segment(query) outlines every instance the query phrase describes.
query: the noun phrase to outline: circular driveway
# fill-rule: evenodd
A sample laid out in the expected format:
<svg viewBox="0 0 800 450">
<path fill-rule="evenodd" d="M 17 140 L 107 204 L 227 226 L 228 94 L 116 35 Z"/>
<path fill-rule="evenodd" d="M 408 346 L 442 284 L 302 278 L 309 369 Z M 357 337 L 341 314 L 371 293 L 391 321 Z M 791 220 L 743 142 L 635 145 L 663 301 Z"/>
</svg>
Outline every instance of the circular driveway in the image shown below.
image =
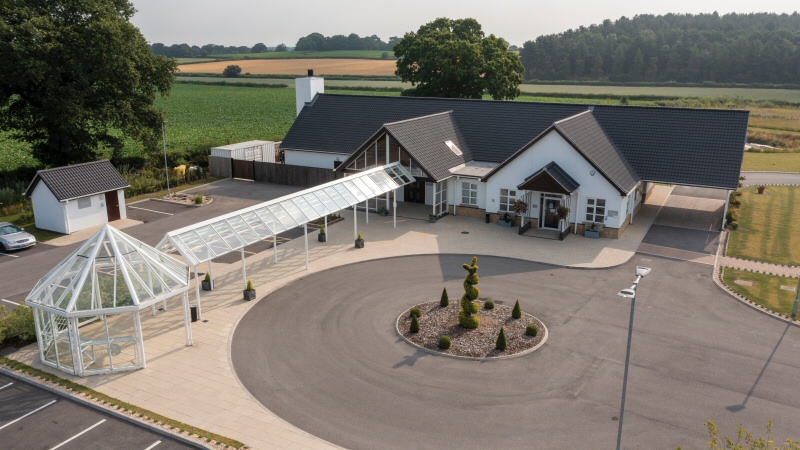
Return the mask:
<svg viewBox="0 0 800 450">
<path fill-rule="evenodd" d="M 699 448 L 709 439 L 703 422 L 713 418 L 725 434 L 733 434 L 739 422 L 756 433 L 764 432 L 768 418 L 775 420 L 775 436 L 781 440 L 796 432 L 800 417 L 800 391 L 793 382 L 800 368 L 800 330 L 765 316 L 728 297 L 710 279 L 711 267 L 636 254 L 630 263 L 610 270 L 572 270 L 512 259 L 480 257 L 481 295 L 510 305 L 518 298 L 524 310 L 538 317 L 548 326 L 550 337 L 541 349 L 524 357 L 480 363 L 435 356 L 415 349 L 403 342 L 394 331 L 396 315 L 414 303 L 438 299 L 444 285 L 453 300 L 461 296 L 464 271 L 460 266 L 473 255 L 442 255 L 401 257 L 342 266 L 307 276 L 261 299 L 241 320 L 233 335 L 232 360 L 237 376 L 253 396 L 282 419 L 314 435 L 346 448 L 611 448 L 615 445 L 630 302 L 615 295 L 633 281 L 635 264 L 650 266 L 654 271 L 639 284 L 622 447 L 671 448 Z"/>
</svg>

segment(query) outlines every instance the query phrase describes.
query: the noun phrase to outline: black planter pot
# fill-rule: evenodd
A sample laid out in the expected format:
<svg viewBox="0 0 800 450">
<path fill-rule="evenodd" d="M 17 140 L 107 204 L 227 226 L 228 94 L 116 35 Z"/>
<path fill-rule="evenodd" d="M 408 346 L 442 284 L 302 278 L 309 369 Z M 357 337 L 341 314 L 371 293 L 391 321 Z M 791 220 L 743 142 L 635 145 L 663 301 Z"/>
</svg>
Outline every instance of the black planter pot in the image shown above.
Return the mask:
<svg viewBox="0 0 800 450">
<path fill-rule="evenodd" d="M 321 242 L 327 242 L 327 236 L 328 235 L 320 233 L 322 234 L 318 234 L 318 241 Z"/>
<path fill-rule="evenodd" d="M 246 301 L 254 300 L 256 295 L 256 293 L 255 289 L 251 290 L 243 290 L 243 299 Z"/>
<path fill-rule="evenodd" d="M 355 248 L 364 248 L 365 242 L 363 239 L 356 239 L 355 242 Z"/>
<path fill-rule="evenodd" d="M 210 281 L 202 280 L 201 285 L 203 291 L 211 291 L 211 283 Z"/>
<path fill-rule="evenodd" d="M 388 211 L 379 211 L 379 215 L 384 217 L 388 216 Z"/>
</svg>

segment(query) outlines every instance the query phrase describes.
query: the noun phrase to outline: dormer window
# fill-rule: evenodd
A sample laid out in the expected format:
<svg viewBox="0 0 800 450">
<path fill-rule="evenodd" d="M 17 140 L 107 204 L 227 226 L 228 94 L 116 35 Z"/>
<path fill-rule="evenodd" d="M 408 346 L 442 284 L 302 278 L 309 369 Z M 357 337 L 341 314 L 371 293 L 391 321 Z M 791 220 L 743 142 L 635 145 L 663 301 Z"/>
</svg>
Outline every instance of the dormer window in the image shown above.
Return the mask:
<svg viewBox="0 0 800 450">
<path fill-rule="evenodd" d="M 446 140 L 445 143 L 453 153 L 459 156 L 462 156 L 463 154 L 456 144 L 455 144 L 450 140 Z"/>
</svg>

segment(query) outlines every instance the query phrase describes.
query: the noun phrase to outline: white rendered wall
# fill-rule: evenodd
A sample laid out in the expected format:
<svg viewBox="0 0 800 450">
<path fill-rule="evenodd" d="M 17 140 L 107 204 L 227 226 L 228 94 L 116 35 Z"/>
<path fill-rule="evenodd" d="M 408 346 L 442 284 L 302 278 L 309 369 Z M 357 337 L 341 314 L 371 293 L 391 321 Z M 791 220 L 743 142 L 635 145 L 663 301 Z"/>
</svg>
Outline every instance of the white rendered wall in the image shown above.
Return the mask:
<svg viewBox="0 0 800 450">
<path fill-rule="evenodd" d="M 108 222 L 108 218 L 105 203 L 105 199 L 104 194 L 95 194 L 84 198 L 89 198 L 91 201 L 91 206 L 81 209 L 78 208 L 78 199 L 71 200 L 66 203 L 66 209 L 68 224 L 68 233 L 73 233 L 80 230 L 94 226 L 104 224 Z"/>
<path fill-rule="evenodd" d="M 31 195 L 35 218 L 36 227 L 39 228 L 65 234 L 68 234 L 65 215 L 65 205 L 59 202 L 56 198 L 43 182 L 38 182 Z"/>
<path fill-rule="evenodd" d="M 125 198 L 123 189 L 121 189 L 117 191 L 119 206 L 120 219 L 126 219 L 127 217 Z"/>
<path fill-rule="evenodd" d="M 351 155 L 345 154 L 338 154 L 289 150 L 284 151 L 285 164 L 329 169 L 333 170 L 335 160 L 339 157 L 339 161 L 343 161 Z"/>
<path fill-rule="evenodd" d="M 305 77 L 303 78 L 295 78 L 296 96 L 296 111 L 298 116 L 307 102 L 311 102 L 314 97 L 317 93 L 324 93 L 324 79 L 320 77 Z"/>
<path fill-rule="evenodd" d="M 552 131 L 541 139 L 491 177 L 486 183 L 486 212 L 496 212 L 499 208 L 499 196 L 501 188 L 517 190 L 516 187 L 528 177 L 549 163 L 554 161 L 566 172 L 579 183 L 579 198 L 571 208 L 576 212 L 574 220 L 579 223 L 585 220 L 586 198 L 600 198 L 606 200 L 606 215 L 610 210 L 619 212 L 617 217 L 610 218 L 606 217 L 605 226 L 618 229 L 625 218 L 627 207 L 627 196 L 621 195 L 618 190 L 614 187 L 569 144 L 556 132 Z M 590 175 L 591 171 L 596 171 L 595 175 Z M 538 198 L 533 200 L 538 203 Z"/>
</svg>

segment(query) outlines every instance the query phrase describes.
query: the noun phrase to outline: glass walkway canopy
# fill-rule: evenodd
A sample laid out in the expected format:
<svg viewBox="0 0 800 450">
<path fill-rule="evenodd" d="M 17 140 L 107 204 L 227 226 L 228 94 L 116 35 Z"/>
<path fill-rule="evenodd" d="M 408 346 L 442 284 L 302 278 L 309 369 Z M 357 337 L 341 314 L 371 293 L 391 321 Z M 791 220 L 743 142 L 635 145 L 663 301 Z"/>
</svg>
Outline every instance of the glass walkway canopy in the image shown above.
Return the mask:
<svg viewBox="0 0 800 450">
<path fill-rule="evenodd" d="M 282 232 L 298 227 L 336 212 L 388 193 L 414 181 L 408 169 L 396 162 L 391 164 L 375 168 L 227 214 L 167 233 L 155 248 L 166 252 L 174 249 L 184 257 L 189 264 L 194 266 L 243 248 L 248 245 L 270 238 Z"/>
</svg>

